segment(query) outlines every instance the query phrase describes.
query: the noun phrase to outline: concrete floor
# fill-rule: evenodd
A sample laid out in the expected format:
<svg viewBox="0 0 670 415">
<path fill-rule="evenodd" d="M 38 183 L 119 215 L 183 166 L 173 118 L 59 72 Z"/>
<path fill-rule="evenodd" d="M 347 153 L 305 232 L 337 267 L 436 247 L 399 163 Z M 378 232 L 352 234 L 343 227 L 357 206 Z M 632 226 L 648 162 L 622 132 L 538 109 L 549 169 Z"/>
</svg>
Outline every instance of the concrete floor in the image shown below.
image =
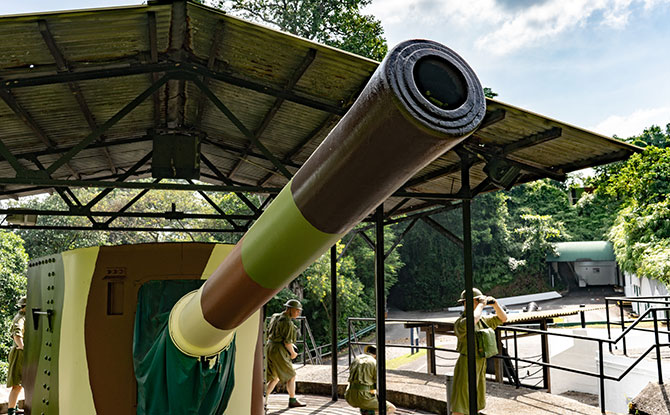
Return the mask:
<svg viewBox="0 0 670 415">
<path fill-rule="evenodd" d="M 345 401 L 340 399 L 336 402 L 332 402 L 330 397 L 307 395 L 298 395 L 298 399 L 302 402 L 308 405 L 302 408 L 287 408 L 288 395 L 284 394 L 272 394 L 269 399 L 267 415 L 312 415 L 316 414 L 325 415 L 360 415 L 360 411 L 348 405 Z M 399 415 L 430 414 L 427 412 L 398 408 L 395 414 Z"/>
</svg>

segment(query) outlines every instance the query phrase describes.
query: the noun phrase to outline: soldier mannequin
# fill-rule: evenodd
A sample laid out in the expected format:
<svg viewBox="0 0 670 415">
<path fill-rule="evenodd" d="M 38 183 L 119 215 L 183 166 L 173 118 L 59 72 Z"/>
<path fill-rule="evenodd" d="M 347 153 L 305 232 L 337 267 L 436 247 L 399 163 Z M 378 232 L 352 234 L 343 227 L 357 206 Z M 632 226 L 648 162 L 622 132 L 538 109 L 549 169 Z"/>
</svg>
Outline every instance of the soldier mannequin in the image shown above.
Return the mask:
<svg viewBox="0 0 670 415">
<path fill-rule="evenodd" d="M 22 389 L 22 377 L 23 355 L 24 342 L 23 344 L 24 332 L 26 297 L 22 297 L 18 302 L 19 310 L 13 319 L 11 328 L 11 332 L 14 343 L 9 353 L 8 364 L 8 369 L 7 386 L 11 388 L 8 400 L 8 415 L 12 415 L 18 412 L 17 405 L 18 397 Z"/>
<path fill-rule="evenodd" d="M 349 381 L 345 394 L 346 401 L 352 406 L 360 409 L 361 415 L 373 415 L 378 412 L 379 402 L 375 395 L 376 381 L 376 347 L 369 345 L 365 349 L 366 354 L 358 356 L 352 363 L 350 368 Z M 387 414 L 391 415 L 395 412 L 396 408 L 392 403 L 386 401 Z"/>
<path fill-rule="evenodd" d="M 468 378 L 466 317 L 464 312 L 459 319 L 455 322 L 454 329 L 458 340 L 457 349 L 460 353 L 454 371 L 451 408 L 453 415 L 469 414 L 469 401 Z M 484 324 L 493 329 L 507 321 L 507 316 L 505 312 L 500 306 L 495 298 L 483 295 L 479 289 L 473 288 L 474 317 L 476 330 L 484 328 Z M 476 371 L 478 410 L 482 410 L 485 406 L 486 380 L 485 382 L 486 362 L 486 357 L 476 357 Z M 495 316 L 482 317 L 482 311 L 487 304 L 491 304 L 495 311 Z M 465 304 L 465 291 L 463 291 L 459 303 Z"/>
<path fill-rule="evenodd" d="M 292 320 L 300 316 L 302 309 L 301 303 L 298 300 L 292 299 L 283 304 L 286 307 L 284 312 L 274 314 L 271 319 L 268 330 L 268 340 L 265 346 L 266 362 L 266 380 L 267 384 L 266 395 L 267 400 L 279 381 L 285 382 L 289 396 L 289 408 L 307 406 L 295 398 L 295 388 L 296 373 L 293 368 L 291 360 L 297 357 L 296 348 L 294 344 L 297 336 L 297 328 Z"/>
</svg>

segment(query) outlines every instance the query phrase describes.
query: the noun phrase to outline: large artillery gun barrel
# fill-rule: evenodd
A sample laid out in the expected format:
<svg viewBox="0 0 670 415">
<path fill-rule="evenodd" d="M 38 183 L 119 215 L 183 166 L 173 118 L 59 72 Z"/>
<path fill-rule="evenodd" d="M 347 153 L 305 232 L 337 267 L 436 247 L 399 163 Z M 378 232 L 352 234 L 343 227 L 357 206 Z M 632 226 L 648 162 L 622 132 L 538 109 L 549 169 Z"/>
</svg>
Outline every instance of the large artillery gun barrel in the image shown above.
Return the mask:
<svg viewBox="0 0 670 415">
<path fill-rule="evenodd" d="M 401 43 L 390 51 L 352 107 L 200 289 L 182 298 L 171 311 L 169 328 L 172 341 L 183 353 L 193 356 L 211 356 L 222 350 L 231 342 L 235 329 L 416 173 L 442 154 L 460 143 L 476 130 L 485 115 L 486 106 L 482 88 L 474 72 L 460 56 L 440 43 L 424 40 L 413 40 Z"/>
</svg>

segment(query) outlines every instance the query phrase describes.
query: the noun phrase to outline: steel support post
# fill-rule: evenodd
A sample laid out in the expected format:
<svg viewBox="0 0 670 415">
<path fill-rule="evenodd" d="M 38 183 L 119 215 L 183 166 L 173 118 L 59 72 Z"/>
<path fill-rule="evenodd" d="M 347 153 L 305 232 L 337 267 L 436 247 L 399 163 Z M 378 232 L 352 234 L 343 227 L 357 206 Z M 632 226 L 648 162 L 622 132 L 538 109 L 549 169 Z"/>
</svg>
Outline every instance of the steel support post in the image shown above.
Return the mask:
<svg viewBox="0 0 670 415">
<path fill-rule="evenodd" d="M 473 276 L 472 253 L 471 226 L 471 204 L 470 200 L 463 200 L 462 205 L 463 236 L 464 264 L 465 294 L 466 336 L 467 343 L 468 379 L 469 403 L 469 412 L 473 414 L 478 413 L 477 396 L 477 387 L 475 349 L 475 330 L 473 292 Z"/>
<path fill-rule="evenodd" d="M 625 321 L 624 316 L 623 301 L 619 300 L 621 301 L 618 301 L 619 307 L 621 326 L 621 328 L 622 334 L 625 330 Z M 622 340 L 623 347 L 624 353 L 627 357 L 627 350 L 626 337 L 624 336 Z"/>
<path fill-rule="evenodd" d="M 376 232 L 375 255 L 375 278 L 376 300 L 376 324 L 377 336 L 376 340 L 377 352 L 377 394 L 379 405 L 379 415 L 386 415 L 386 382 L 385 341 L 385 299 L 384 276 L 384 218 L 383 203 L 375 210 L 375 228 Z"/>
<path fill-rule="evenodd" d="M 426 346 L 428 347 L 426 357 L 427 355 L 427 370 L 429 374 L 436 375 L 436 361 L 435 338 L 435 329 L 434 325 L 430 325 L 432 326 L 427 327 L 426 334 Z"/>
<path fill-rule="evenodd" d="M 337 337 L 337 274 L 337 250 L 336 245 L 331 247 L 330 254 L 331 278 L 331 363 L 332 401 L 338 401 L 338 385 L 337 368 L 338 364 L 337 345 L 338 342 Z"/>
<path fill-rule="evenodd" d="M 663 385 L 662 366 L 660 346 L 660 342 L 658 328 L 658 323 L 657 310 L 652 310 L 654 318 L 654 331 L 656 347 L 656 356 L 658 375 L 658 381 L 659 385 Z"/>
<path fill-rule="evenodd" d="M 600 405 L 601 413 L 605 415 L 605 389 L 604 368 L 604 364 L 603 341 L 599 340 L 599 373 L 600 395 Z"/>
<path fill-rule="evenodd" d="M 548 339 L 548 335 L 544 332 L 541 336 L 542 362 L 548 364 L 550 363 L 550 359 Z M 551 392 L 550 370 L 548 366 L 543 366 L 542 370 L 543 372 L 543 387 L 549 392 Z M 540 323 L 540 329 L 545 332 L 548 330 L 547 321 L 546 319 L 542 319 Z"/>
<path fill-rule="evenodd" d="M 605 300 L 606 319 L 608 339 L 612 340 L 611 339 L 611 328 L 610 324 L 611 324 L 610 320 L 609 307 L 609 301 L 606 297 Z M 610 354 L 612 351 L 612 344 L 611 341 L 608 345 Z"/>
</svg>

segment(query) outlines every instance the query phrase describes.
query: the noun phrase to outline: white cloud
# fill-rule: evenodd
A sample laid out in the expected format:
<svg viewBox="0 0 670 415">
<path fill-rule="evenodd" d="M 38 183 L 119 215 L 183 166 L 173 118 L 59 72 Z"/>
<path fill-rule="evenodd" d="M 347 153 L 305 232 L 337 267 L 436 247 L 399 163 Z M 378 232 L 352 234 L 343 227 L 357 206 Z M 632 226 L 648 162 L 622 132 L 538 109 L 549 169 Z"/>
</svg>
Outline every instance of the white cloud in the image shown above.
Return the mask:
<svg viewBox="0 0 670 415">
<path fill-rule="evenodd" d="M 661 126 L 663 129 L 666 124 L 670 122 L 670 106 L 655 108 L 639 109 L 628 115 L 616 115 L 610 116 L 595 126 L 589 129 L 607 136 L 616 135 L 621 138 L 626 138 L 641 134 L 645 128 L 655 125 Z"/>
<path fill-rule="evenodd" d="M 526 1 L 522 3 L 512 3 L 499 0 L 472 0 L 468 1 L 456 0 L 376 0 L 365 10 L 381 19 L 384 24 L 427 25 L 440 24 L 447 31 L 455 27 L 482 34 L 475 40 L 475 45 L 480 49 L 493 54 L 503 55 L 528 46 L 534 46 L 554 39 L 562 34 L 587 25 L 601 25 L 615 30 L 625 28 L 635 8 L 642 6 L 647 12 L 663 3 L 668 3 L 670 0 L 558 0 Z"/>
</svg>

